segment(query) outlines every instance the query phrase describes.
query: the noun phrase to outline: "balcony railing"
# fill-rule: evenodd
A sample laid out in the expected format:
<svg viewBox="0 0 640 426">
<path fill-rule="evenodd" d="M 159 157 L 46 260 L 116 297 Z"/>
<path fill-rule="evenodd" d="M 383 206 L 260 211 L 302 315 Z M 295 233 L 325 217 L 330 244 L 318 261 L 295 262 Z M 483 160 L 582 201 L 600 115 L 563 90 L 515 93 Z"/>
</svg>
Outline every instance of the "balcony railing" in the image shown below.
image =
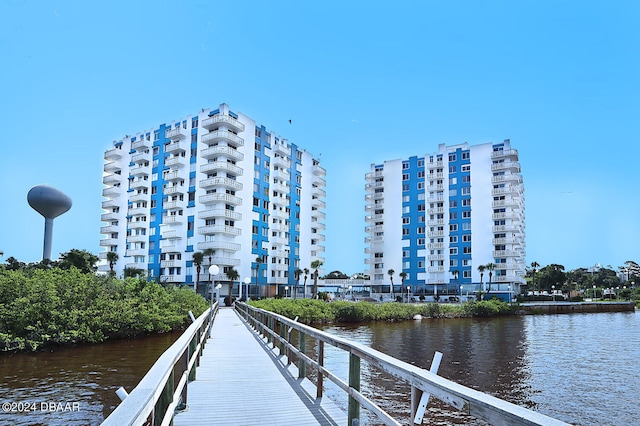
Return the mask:
<svg viewBox="0 0 640 426">
<path fill-rule="evenodd" d="M 168 129 L 166 131 L 166 138 L 173 140 L 178 140 L 186 138 L 185 130 L 180 127 L 176 127 L 178 128 Z"/>
<path fill-rule="evenodd" d="M 209 163 L 201 165 L 200 168 L 200 172 L 207 173 L 213 171 L 225 171 L 234 175 L 239 176 L 243 174 L 243 169 L 231 163 L 224 161 L 214 161 Z"/>
<path fill-rule="evenodd" d="M 238 197 L 229 194 L 221 193 L 213 193 L 209 194 L 203 195 L 199 197 L 199 202 L 202 204 L 209 204 L 218 202 L 222 202 L 234 205 L 242 205 L 242 199 Z"/>
<path fill-rule="evenodd" d="M 135 141 L 131 143 L 131 148 L 137 151 L 138 151 L 150 148 L 152 145 L 151 141 L 149 141 L 143 138 Z"/>
<path fill-rule="evenodd" d="M 235 190 L 240 191 L 243 187 L 242 183 L 230 178 L 224 177 L 215 177 L 210 179 L 201 180 L 199 183 L 200 188 L 208 188 L 220 186 L 226 187 Z"/>
<path fill-rule="evenodd" d="M 202 235 L 223 234 L 234 236 L 239 236 L 241 233 L 241 229 L 235 227 L 223 225 L 210 225 L 206 226 L 202 226 L 198 228 L 198 233 Z"/>
<path fill-rule="evenodd" d="M 235 118 L 228 115 L 221 114 L 217 114 L 203 120 L 201 125 L 205 128 L 210 130 L 223 125 L 230 127 L 237 131 L 244 131 L 245 125 L 239 121 Z"/>
<path fill-rule="evenodd" d="M 205 149 L 201 151 L 201 156 L 204 158 L 212 158 L 220 156 L 225 156 L 233 159 L 237 161 L 240 161 L 244 159 L 244 154 L 233 148 L 228 146 L 214 146 Z"/>
<path fill-rule="evenodd" d="M 208 210 L 204 210 L 199 212 L 198 217 L 201 219 L 206 219 L 210 218 L 221 217 L 230 219 L 235 220 L 241 220 L 242 214 L 238 212 L 232 210 L 224 209 L 210 209 Z"/>
<path fill-rule="evenodd" d="M 185 145 L 181 142 L 172 142 L 166 146 L 166 148 L 165 152 L 168 153 L 181 153 L 185 151 Z"/>
<path fill-rule="evenodd" d="M 108 150 L 105 152 L 104 159 L 107 160 L 116 160 L 121 158 L 123 154 L 122 155 L 122 150 L 117 148 L 113 148 L 113 149 Z"/>
<path fill-rule="evenodd" d="M 198 250 L 215 249 L 234 251 L 238 251 L 241 249 L 241 245 L 236 243 L 232 243 L 223 241 L 206 241 L 197 243 Z"/>
<path fill-rule="evenodd" d="M 201 142 L 209 144 L 215 142 L 220 141 L 224 141 L 231 144 L 236 147 L 243 146 L 244 144 L 244 139 L 240 137 L 233 133 L 226 130 L 216 130 L 209 133 L 202 135 Z"/>
</svg>

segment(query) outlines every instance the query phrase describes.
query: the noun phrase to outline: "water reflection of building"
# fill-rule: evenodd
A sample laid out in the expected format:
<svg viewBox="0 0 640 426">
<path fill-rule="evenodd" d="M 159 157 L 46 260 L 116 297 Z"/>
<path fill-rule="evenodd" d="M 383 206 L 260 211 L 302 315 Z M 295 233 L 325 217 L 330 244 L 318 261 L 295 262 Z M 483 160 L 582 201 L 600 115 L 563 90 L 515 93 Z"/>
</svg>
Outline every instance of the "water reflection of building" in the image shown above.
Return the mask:
<svg viewBox="0 0 640 426">
<path fill-rule="evenodd" d="M 409 293 L 416 298 L 422 295 L 430 298 L 436 295 L 472 295 L 482 288 L 507 298 L 509 293 L 519 294 L 525 270 L 524 190 L 517 152 L 506 139 L 503 143 L 489 143 L 471 146 L 466 143 L 450 146 L 440 145 L 437 153 L 402 160 L 391 160 L 371 167 L 371 172 L 366 174 L 366 258 L 373 292 L 386 294 Z M 489 270 L 485 270 L 482 277 L 478 266 L 493 264 L 489 289 Z M 389 270 L 394 270 L 393 282 L 395 287 L 391 290 Z M 400 277 L 400 272 L 407 274 L 403 283 Z"/>
</svg>

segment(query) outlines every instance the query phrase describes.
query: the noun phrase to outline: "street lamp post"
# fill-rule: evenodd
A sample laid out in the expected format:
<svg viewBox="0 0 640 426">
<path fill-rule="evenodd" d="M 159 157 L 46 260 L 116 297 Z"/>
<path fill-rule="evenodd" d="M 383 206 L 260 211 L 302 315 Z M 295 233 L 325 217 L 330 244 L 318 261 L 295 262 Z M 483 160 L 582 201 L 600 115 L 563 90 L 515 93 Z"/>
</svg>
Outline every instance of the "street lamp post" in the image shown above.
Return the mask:
<svg viewBox="0 0 640 426">
<path fill-rule="evenodd" d="M 353 295 L 352 288 L 354 288 L 350 285 L 348 288 L 351 299 L 353 300 Z"/>
<path fill-rule="evenodd" d="M 552 285 L 552 294 L 553 302 L 555 302 L 555 285 Z"/>
<path fill-rule="evenodd" d="M 288 297 L 288 293 L 289 287 L 287 286 L 285 286 L 285 298 L 287 298 Z"/>
<path fill-rule="evenodd" d="M 596 298 L 596 285 L 593 285 L 593 299 L 595 302 Z"/>
<path fill-rule="evenodd" d="M 409 286 L 406 287 L 407 291 L 407 303 L 409 303 L 410 297 L 410 291 L 411 287 Z"/>
</svg>

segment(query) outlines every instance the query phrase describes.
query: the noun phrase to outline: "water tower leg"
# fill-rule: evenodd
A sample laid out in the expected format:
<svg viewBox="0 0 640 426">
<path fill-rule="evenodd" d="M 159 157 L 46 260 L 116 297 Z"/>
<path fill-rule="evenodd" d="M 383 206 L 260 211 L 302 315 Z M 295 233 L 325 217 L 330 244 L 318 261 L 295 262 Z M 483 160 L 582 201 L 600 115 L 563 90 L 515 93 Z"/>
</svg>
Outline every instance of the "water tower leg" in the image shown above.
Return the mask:
<svg viewBox="0 0 640 426">
<path fill-rule="evenodd" d="M 45 218 L 44 238 L 43 255 L 43 260 L 47 259 L 51 260 L 51 248 L 52 240 L 53 222 L 53 218 Z"/>
</svg>

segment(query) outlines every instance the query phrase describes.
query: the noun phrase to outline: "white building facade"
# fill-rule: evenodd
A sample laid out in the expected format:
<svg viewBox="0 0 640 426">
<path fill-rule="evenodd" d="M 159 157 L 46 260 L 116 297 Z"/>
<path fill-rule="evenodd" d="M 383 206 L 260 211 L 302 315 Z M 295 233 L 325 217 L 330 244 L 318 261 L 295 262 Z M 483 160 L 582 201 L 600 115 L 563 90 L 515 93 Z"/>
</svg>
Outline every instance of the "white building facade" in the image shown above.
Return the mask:
<svg viewBox="0 0 640 426">
<path fill-rule="evenodd" d="M 410 294 L 414 296 L 472 298 L 480 291 L 507 300 L 520 293 L 520 286 L 525 283 L 525 226 L 524 189 L 517 150 L 511 148 L 510 140 L 499 143 L 489 143 L 470 146 L 466 143 L 448 146 L 441 144 L 437 152 L 420 157 L 389 161 L 379 165 L 374 164 L 366 175 L 366 236 L 365 260 L 371 280 L 373 293 Z M 393 278 L 394 288 L 389 287 Z"/>
<path fill-rule="evenodd" d="M 298 285 L 296 270 L 308 268 L 315 259 L 324 262 L 325 171 L 311 154 L 277 136 L 242 113 L 235 113 L 222 103 L 216 110 L 203 109 L 198 114 L 114 141 L 113 147 L 105 152 L 102 227 L 103 238 L 100 244 L 106 249 L 98 256 L 105 261 L 109 251 L 119 255 L 113 271 L 120 276 L 126 269 L 141 270 L 157 281 L 195 286 L 198 276 L 193 254 L 201 251 L 204 255 L 198 286 L 209 288 L 213 282 L 223 284 L 222 295 L 228 294 L 228 271 L 233 268 L 240 276 L 234 287 L 234 295 L 256 297 L 273 296 L 288 286 L 290 296 Z M 219 273 L 215 276 L 209 276 L 209 265 L 218 265 Z M 104 271 L 111 270 L 108 265 L 100 267 Z"/>
</svg>

